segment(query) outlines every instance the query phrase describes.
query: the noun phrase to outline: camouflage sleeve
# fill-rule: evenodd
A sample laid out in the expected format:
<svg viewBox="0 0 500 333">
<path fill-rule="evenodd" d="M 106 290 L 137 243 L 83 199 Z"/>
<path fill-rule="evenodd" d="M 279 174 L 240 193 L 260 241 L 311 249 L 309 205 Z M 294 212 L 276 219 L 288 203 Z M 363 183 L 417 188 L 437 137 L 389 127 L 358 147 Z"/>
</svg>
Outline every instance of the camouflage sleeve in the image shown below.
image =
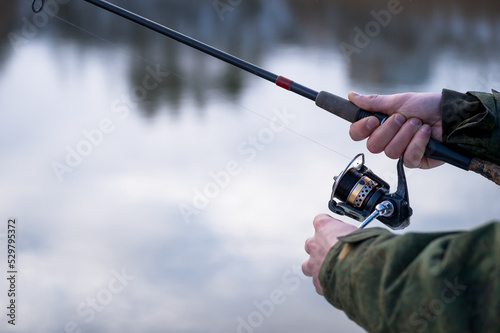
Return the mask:
<svg viewBox="0 0 500 333">
<path fill-rule="evenodd" d="M 469 92 L 465 94 L 445 89 L 443 89 L 442 94 L 442 104 L 441 102 L 443 136 L 442 141 L 453 148 L 471 157 L 476 157 L 500 165 L 500 93 L 493 90 L 492 93 L 474 92 Z"/>
<path fill-rule="evenodd" d="M 500 238 L 500 224 L 492 223 L 468 232 L 442 233 L 410 233 L 403 235 L 395 235 L 385 229 L 377 228 L 356 231 L 342 238 L 329 252 L 320 272 L 320 279 L 326 299 L 334 306 L 344 311 L 348 317 L 370 332 L 393 332 L 397 333 L 416 332 L 500 332 Z M 345 246 L 350 248 L 345 257 L 338 258 Z"/>
</svg>

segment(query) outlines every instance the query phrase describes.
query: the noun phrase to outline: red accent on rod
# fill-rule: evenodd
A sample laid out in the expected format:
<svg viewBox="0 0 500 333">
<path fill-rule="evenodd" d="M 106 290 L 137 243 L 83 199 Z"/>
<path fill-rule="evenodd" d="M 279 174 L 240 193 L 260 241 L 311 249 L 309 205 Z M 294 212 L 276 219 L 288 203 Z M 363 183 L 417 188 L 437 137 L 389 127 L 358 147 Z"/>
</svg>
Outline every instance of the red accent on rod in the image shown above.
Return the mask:
<svg viewBox="0 0 500 333">
<path fill-rule="evenodd" d="M 279 76 L 276 81 L 276 85 L 283 88 L 287 90 L 290 90 L 290 86 L 293 81 L 289 79 L 282 76 Z"/>
</svg>

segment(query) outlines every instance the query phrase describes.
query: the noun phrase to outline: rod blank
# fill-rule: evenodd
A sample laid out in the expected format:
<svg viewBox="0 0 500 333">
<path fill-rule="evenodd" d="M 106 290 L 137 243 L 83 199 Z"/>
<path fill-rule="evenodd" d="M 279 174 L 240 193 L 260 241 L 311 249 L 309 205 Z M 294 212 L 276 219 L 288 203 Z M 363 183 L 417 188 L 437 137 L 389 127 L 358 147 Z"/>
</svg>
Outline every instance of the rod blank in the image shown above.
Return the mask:
<svg viewBox="0 0 500 333">
<path fill-rule="evenodd" d="M 284 77 L 277 75 L 248 62 L 199 41 L 120 7 L 103 0 L 83 0 L 85 1 L 161 34 L 235 66 L 250 73 L 258 76 L 288 90 L 314 101 L 320 107 L 350 122 L 354 122 L 364 117 L 373 116 L 377 117 L 381 122 L 385 120 L 386 115 L 379 113 L 373 113 L 360 109 L 349 101 L 345 99 L 327 92 L 318 92 Z M 435 141 L 431 140 L 426 149 L 425 156 L 446 162 L 465 170 L 472 170 L 499 184 L 499 173 L 500 166 L 495 168 L 488 162 L 474 160 L 475 163 L 471 163 L 472 159 L 462 155 Z M 45 0 L 33 0 L 32 7 L 33 11 L 38 12 L 42 11 Z M 36 7 L 37 1 L 41 1 L 40 7 Z"/>
</svg>

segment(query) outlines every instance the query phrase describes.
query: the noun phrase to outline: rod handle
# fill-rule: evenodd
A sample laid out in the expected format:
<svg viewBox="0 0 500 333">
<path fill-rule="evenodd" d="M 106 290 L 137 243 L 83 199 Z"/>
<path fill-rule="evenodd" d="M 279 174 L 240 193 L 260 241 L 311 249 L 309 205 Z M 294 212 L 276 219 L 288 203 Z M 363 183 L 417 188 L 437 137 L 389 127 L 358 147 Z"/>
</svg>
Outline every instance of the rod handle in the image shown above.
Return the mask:
<svg viewBox="0 0 500 333">
<path fill-rule="evenodd" d="M 371 116 L 375 116 L 382 123 L 387 117 L 387 115 L 380 113 L 374 113 L 361 109 L 346 99 L 335 95 L 325 91 L 320 91 L 315 101 L 316 105 L 327 111 L 352 123 L 364 118 Z M 468 157 L 456 152 L 443 144 L 431 139 L 426 148 L 424 155 L 429 158 L 445 162 L 465 170 L 469 170 L 469 166 L 471 162 L 471 158 Z"/>
</svg>

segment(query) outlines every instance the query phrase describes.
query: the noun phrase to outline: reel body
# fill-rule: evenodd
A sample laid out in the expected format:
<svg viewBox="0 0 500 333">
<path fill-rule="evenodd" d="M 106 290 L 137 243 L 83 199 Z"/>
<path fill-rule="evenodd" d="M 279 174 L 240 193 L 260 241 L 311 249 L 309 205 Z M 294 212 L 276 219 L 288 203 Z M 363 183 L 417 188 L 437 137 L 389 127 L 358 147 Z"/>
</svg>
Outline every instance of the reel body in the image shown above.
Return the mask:
<svg viewBox="0 0 500 333">
<path fill-rule="evenodd" d="M 363 228 L 375 218 L 376 218 L 392 229 L 402 229 L 408 226 L 410 222 L 409 219 L 412 214 L 412 210 L 409 205 L 409 199 L 402 157 L 398 162 L 397 166 L 398 180 L 397 192 L 389 193 L 390 185 L 365 166 L 364 161 L 364 154 L 358 154 L 340 174 L 333 179 L 335 179 L 332 190 L 331 198 L 329 202 L 329 209 L 333 212 L 340 215 L 345 215 L 363 223 L 359 228 Z"/>
</svg>

